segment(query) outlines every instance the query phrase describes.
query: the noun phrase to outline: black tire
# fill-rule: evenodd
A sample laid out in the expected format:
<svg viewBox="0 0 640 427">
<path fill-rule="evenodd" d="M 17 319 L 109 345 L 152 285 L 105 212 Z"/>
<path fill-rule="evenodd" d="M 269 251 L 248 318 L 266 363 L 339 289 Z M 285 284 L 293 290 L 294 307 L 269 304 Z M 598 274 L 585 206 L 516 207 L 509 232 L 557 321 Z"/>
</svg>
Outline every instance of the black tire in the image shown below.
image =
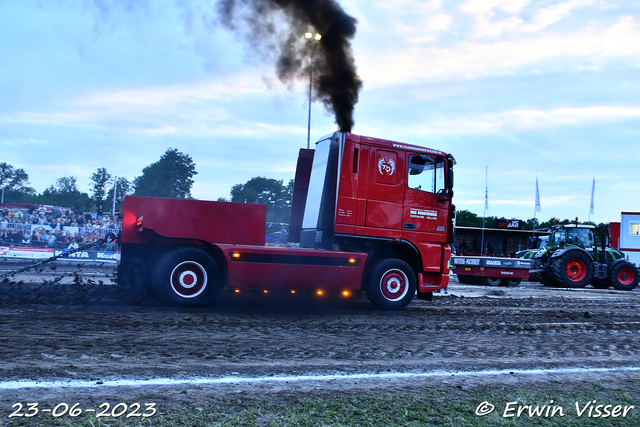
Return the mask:
<svg viewBox="0 0 640 427">
<path fill-rule="evenodd" d="M 416 292 L 416 279 L 415 274 L 409 265 L 403 261 L 395 259 L 382 259 L 372 266 L 365 285 L 365 292 L 370 302 L 379 309 L 391 311 L 401 310 L 408 305 L 413 298 Z"/>
<path fill-rule="evenodd" d="M 553 269 L 553 275 L 556 282 L 563 286 L 571 288 L 584 288 L 591 280 L 593 273 L 593 264 L 591 259 L 586 253 L 576 250 L 572 250 L 562 255 L 559 259 L 555 261 Z"/>
<path fill-rule="evenodd" d="M 501 284 L 502 280 L 501 278 L 489 277 L 484 277 L 482 281 L 482 285 L 483 284 L 491 286 L 498 286 Z"/>
<path fill-rule="evenodd" d="M 528 280 L 528 281 L 533 282 L 539 282 L 544 283 L 545 280 L 542 274 L 538 273 L 530 273 Z M 533 270 L 536 270 L 543 269 L 545 266 L 540 259 L 535 259 L 534 261 Z"/>
<path fill-rule="evenodd" d="M 609 277 L 612 284 L 615 289 L 629 291 L 637 287 L 640 279 L 640 273 L 637 267 L 632 263 L 628 261 L 623 261 L 614 265 L 610 272 Z"/>
<path fill-rule="evenodd" d="M 458 282 L 466 284 L 472 284 L 472 280 L 471 280 L 470 276 L 466 275 L 457 275 Z"/>
<path fill-rule="evenodd" d="M 221 287 L 221 283 L 219 267 L 213 258 L 202 250 L 186 247 L 182 247 L 167 253 L 156 262 L 152 274 L 154 287 L 164 301 L 172 305 L 189 306 L 204 306 L 211 305 L 217 296 Z"/>
<path fill-rule="evenodd" d="M 590 283 L 593 288 L 598 289 L 607 289 L 611 287 L 612 285 L 611 281 L 607 278 L 602 279 L 600 278 L 595 278 L 595 277 L 591 279 Z"/>
<path fill-rule="evenodd" d="M 501 282 L 502 287 L 503 286 L 516 287 L 521 283 L 522 279 L 517 279 L 503 278 Z"/>
</svg>

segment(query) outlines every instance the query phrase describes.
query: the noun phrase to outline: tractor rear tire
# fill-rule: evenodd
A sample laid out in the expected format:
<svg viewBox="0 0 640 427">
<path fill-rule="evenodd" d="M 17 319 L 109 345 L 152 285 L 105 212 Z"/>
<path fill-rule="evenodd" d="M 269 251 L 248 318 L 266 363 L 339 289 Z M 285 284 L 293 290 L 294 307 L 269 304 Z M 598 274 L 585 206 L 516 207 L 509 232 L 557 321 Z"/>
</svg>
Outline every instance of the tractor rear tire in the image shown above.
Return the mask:
<svg viewBox="0 0 640 427">
<path fill-rule="evenodd" d="M 210 255 L 203 251 L 192 247 L 180 247 L 165 254 L 156 262 L 153 271 L 153 285 L 165 302 L 172 305 L 185 306 L 207 306 L 212 304 L 216 298 L 221 287 L 221 277 L 219 268 L 216 262 Z"/>
<path fill-rule="evenodd" d="M 571 288 L 584 288 L 591 280 L 593 273 L 593 264 L 591 259 L 586 253 L 576 250 L 571 250 L 560 257 L 555 263 L 553 270 L 553 275 L 556 281 L 561 285 Z"/>
<path fill-rule="evenodd" d="M 596 289 L 607 289 L 611 287 L 612 285 L 611 281 L 607 278 L 592 278 L 590 282 L 591 286 Z"/>
<path fill-rule="evenodd" d="M 629 291 L 637 287 L 640 279 L 640 273 L 637 267 L 632 263 L 628 261 L 623 261 L 616 264 L 610 271 L 609 278 L 612 284 L 615 289 Z"/>
<path fill-rule="evenodd" d="M 365 287 L 365 292 L 370 302 L 379 309 L 390 311 L 396 311 L 404 309 L 413 298 L 416 293 L 417 283 L 416 275 L 413 270 L 408 264 L 401 260 L 395 259 L 384 259 L 373 265 L 368 275 Z"/>
</svg>

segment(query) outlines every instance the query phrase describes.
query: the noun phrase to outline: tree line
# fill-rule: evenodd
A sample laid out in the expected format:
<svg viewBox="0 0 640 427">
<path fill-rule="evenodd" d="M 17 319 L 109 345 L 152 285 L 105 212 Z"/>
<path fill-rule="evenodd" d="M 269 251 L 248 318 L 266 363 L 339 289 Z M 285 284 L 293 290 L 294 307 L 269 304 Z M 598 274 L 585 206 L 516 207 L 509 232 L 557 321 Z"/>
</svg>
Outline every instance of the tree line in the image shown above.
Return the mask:
<svg viewBox="0 0 640 427">
<path fill-rule="evenodd" d="M 124 177 L 115 177 L 104 167 L 97 169 L 90 178 L 90 193 L 80 191 L 76 176 L 64 176 L 59 178 L 42 192 L 38 193 L 29 183 L 29 175 L 21 168 L 16 168 L 5 162 L 0 163 L 0 189 L 4 189 L 4 203 L 42 204 L 69 207 L 75 210 L 88 211 L 92 204 L 110 206 L 115 188 L 118 201 L 128 194 L 147 196 L 182 198 L 191 198 L 191 188 L 193 184 L 193 176 L 197 174 L 195 164 L 190 156 L 170 147 L 157 161 L 144 168 L 140 176 L 131 181 Z"/>
<path fill-rule="evenodd" d="M 526 220 L 522 220 L 520 229 L 524 230 L 543 229 L 548 228 L 554 225 L 564 225 L 576 223 L 574 220 L 565 219 L 561 220 L 555 217 L 551 217 L 548 221 L 541 221 L 537 218 L 531 218 Z M 458 210 L 456 213 L 456 226 L 461 226 L 483 228 L 483 218 L 467 210 Z M 484 228 L 498 228 L 498 223 L 506 220 L 506 219 L 493 216 L 488 216 L 484 218 Z M 589 221 L 578 221 L 579 224 L 590 225 L 596 225 L 596 223 Z"/>
<path fill-rule="evenodd" d="M 144 168 L 140 176 L 131 181 L 124 177 L 115 177 L 104 167 L 97 169 L 90 178 L 90 189 L 88 193 L 79 190 L 76 176 L 65 176 L 58 179 L 40 194 L 29 184 L 29 176 L 23 169 L 14 167 L 6 162 L 0 163 L 0 189 L 4 187 L 4 203 L 45 204 L 71 208 L 75 210 L 89 211 L 92 204 L 101 205 L 107 210 L 111 205 L 115 186 L 118 201 L 128 194 L 143 196 L 177 198 L 192 198 L 191 191 L 194 182 L 193 178 L 197 173 L 193 160 L 190 156 L 170 147 L 157 161 Z M 217 201 L 228 201 L 244 203 L 261 203 L 267 205 L 267 222 L 288 222 L 293 188 L 293 179 L 285 185 L 283 180 L 277 180 L 264 177 L 254 177 L 244 184 L 237 184 L 232 187 L 229 198 L 221 198 Z"/>
</svg>

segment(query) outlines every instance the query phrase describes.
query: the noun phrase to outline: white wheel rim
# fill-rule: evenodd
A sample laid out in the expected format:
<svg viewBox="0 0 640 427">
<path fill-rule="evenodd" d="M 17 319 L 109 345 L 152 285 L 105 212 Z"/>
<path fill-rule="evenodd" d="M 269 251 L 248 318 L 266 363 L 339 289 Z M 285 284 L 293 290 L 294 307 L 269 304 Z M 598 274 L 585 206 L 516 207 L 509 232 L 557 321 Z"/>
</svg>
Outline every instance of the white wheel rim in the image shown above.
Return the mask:
<svg viewBox="0 0 640 427">
<path fill-rule="evenodd" d="M 206 288 L 208 281 L 207 273 L 204 267 L 200 264 L 194 261 L 184 261 L 177 265 L 172 271 L 169 279 L 172 290 L 177 295 L 182 298 L 194 298 L 200 295 Z"/>
<path fill-rule="evenodd" d="M 381 276 L 380 283 L 380 288 L 382 296 L 387 300 L 393 302 L 399 301 L 407 295 L 409 288 L 409 281 L 407 276 L 401 269 L 390 269 Z"/>
</svg>

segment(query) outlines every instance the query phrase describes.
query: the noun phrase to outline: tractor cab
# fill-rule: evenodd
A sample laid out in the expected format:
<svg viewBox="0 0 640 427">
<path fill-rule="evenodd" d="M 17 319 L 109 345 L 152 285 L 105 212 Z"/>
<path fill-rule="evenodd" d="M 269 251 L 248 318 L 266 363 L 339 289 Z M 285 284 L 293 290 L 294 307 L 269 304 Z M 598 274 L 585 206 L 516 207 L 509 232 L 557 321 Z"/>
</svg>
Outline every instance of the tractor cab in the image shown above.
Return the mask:
<svg viewBox="0 0 640 427">
<path fill-rule="evenodd" d="M 576 246 L 584 249 L 593 254 L 595 243 L 594 227 L 589 225 L 583 225 L 579 226 L 555 226 L 550 229 L 549 246 L 552 248 L 564 248 L 570 246 Z"/>
</svg>

